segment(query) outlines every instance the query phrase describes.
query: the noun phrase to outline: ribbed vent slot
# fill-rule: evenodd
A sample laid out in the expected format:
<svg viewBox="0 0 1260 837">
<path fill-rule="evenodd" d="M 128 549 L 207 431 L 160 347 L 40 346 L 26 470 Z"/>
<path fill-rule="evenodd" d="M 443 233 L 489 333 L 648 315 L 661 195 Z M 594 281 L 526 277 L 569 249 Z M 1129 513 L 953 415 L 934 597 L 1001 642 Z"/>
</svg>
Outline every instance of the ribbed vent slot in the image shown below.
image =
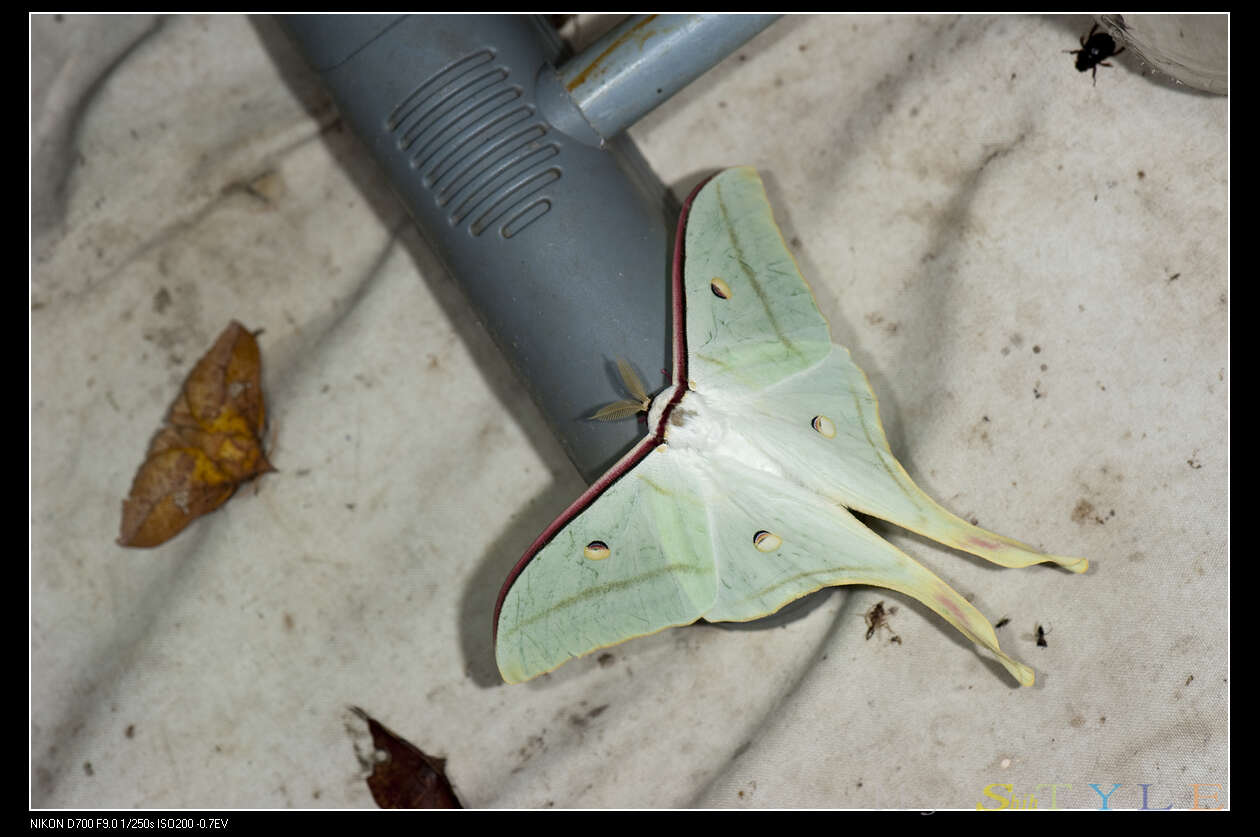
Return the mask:
<svg viewBox="0 0 1260 837">
<path fill-rule="evenodd" d="M 502 84 L 507 80 L 508 72 L 502 68 L 495 68 L 474 78 L 461 79 L 462 84 L 445 87 L 431 102 L 426 102 L 420 114 L 398 141 L 398 147 L 403 150 L 413 145 L 420 136 L 449 119 L 456 119 L 491 98 L 498 98 L 504 95 Z M 508 95 L 519 97 L 519 90 L 511 87 Z"/>
<path fill-rule="evenodd" d="M 462 195 L 466 198 L 470 187 L 475 191 L 488 178 L 487 172 L 500 172 L 504 165 L 519 157 L 530 148 L 546 147 L 554 149 L 555 145 L 538 146 L 535 140 L 546 133 L 538 126 L 531 126 L 498 142 L 470 161 L 460 173 L 438 195 L 438 203 L 444 206 Z M 463 200 L 456 206 L 462 206 Z"/>
<path fill-rule="evenodd" d="M 493 60 L 494 54 L 489 50 L 484 50 L 458 60 L 435 75 L 415 90 L 395 108 L 387 121 L 387 129 L 397 133 L 407 119 L 428 99 L 438 92 L 443 86 Z"/>
<path fill-rule="evenodd" d="M 505 238 L 510 238 L 522 231 L 525 227 L 545 214 L 551 208 L 551 201 L 545 197 L 530 204 L 506 222 L 500 229 L 500 234 Z"/>
<path fill-rule="evenodd" d="M 448 114 L 442 122 L 435 122 L 432 131 L 425 141 L 413 155 L 412 161 L 413 168 L 422 169 L 428 165 L 433 155 L 440 151 L 444 144 L 454 140 L 462 130 L 492 117 L 501 108 L 514 102 L 521 96 L 519 88 L 509 87 L 490 91 L 484 96 L 469 103 L 468 108 Z"/>
<path fill-rule="evenodd" d="M 515 153 L 488 170 L 477 180 L 472 183 L 468 194 L 450 214 L 454 223 L 461 223 L 471 213 L 480 209 L 484 203 L 497 201 L 514 179 L 528 172 L 532 163 L 539 163 L 558 153 L 558 149 L 551 145 L 539 147 L 523 155 L 518 148 Z"/>
<path fill-rule="evenodd" d="M 559 144 L 544 141 L 548 130 L 528 103 L 521 101 L 522 89 L 510 83 L 508 68 L 494 65 L 494 52 L 486 49 L 461 58 L 422 83 L 395 108 L 387 121 L 400 151 L 409 154 L 411 167 L 419 172 L 423 186 L 434 193 L 436 204 L 448 210 L 448 220 L 454 227 L 469 222 L 468 231 L 477 237 L 498 223 L 500 236 L 511 238 L 549 212 L 553 199 L 539 192 L 562 177 L 562 169 L 553 159 L 561 153 Z"/>
<path fill-rule="evenodd" d="M 552 167 L 519 180 L 503 191 L 501 197 L 489 206 L 484 213 L 471 224 L 470 231 L 475 235 L 479 235 L 487 228 L 508 213 L 519 206 L 524 200 L 560 178 L 561 174 L 558 168 Z"/>
<path fill-rule="evenodd" d="M 461 176 L 479 160 L 507 145 L 536 140 L 545 135 L 545 129 L 535 124 L 506 137 L 504 136 L 521 122 L 528 119 L 532 114 L 530 108 L 522 106 L 465 131 L 457 141 L 449 144 L 450 150 L 445 156 L 438 160 L 425 172 L 424 179 L 426 187 L 435 188 L 462 162 L 467 163 L 447 185 L 440 187 L 439 204 L 447 202 L 442 196 L 459 181 Z"/>
</svg>

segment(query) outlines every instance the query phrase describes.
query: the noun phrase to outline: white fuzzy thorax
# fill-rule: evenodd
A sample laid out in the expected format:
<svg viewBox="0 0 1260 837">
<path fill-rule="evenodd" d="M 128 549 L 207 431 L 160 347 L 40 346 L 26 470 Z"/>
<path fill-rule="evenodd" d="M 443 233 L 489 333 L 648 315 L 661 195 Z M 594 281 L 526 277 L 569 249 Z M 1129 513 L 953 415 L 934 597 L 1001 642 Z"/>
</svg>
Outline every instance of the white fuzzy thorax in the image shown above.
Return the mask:
<svg viewBox="0 0 1260 837">
<path fill-rule="evenodd" d="M 731 459 L 744 466 L 781 476 L 783 472 L 781 466 L 750 441 L 741 427 L 739 406 L 718 394 L 703 396 L 698 392 L 688 390 L 671 413 L 665 427 L 665 443 L 673 450 L 695 453 L 706 459 L 717 458 Z M 666 390 L 653 401 L 649 415 L 649 425 L 655 429 L 671 392 Z"/>
</svg>

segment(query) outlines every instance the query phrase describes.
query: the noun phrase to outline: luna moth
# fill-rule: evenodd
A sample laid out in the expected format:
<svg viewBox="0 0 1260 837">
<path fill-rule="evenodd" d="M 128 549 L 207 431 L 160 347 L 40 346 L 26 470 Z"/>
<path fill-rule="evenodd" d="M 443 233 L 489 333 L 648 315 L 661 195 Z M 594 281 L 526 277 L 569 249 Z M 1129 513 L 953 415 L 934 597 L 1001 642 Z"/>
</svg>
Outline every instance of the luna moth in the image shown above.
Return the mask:
<svg viewBox="0 0 1260 837">
<path fill-rule="evenodd" d="M 827 586 L 857 584 L 883 587 L 914 597 L 995 656 L 1022 685 L 1033 684 L 1033 671 L 1003 652 L 988 619 L 940 578 L 862 524 L 849 510 L 872 515 L 1008 568 L 1051 562 L 1077 573 L 1086 571 L 1088 560 L 1050 555 L 961 520 L 917 488 L 888 446 L 871 385 L 843 347 L 832 343 L 827 323 L 777 228 L 760 177 L 749 167 L 726 170 L 697 187 L 684 205 L 675 243 L 672 316 L 673 370 L 670 384 L 649 402 L 640 385 L 630 406 L 648 410 L 647 435 L 547 527 L 511 570 L 495 607 L 495 650 L 500 673 L 508 683 L 528 680 L 578 656 L 640 636 L 698 621 L 746 621 L 769 615 L 793 600 Z"/>
</svg>

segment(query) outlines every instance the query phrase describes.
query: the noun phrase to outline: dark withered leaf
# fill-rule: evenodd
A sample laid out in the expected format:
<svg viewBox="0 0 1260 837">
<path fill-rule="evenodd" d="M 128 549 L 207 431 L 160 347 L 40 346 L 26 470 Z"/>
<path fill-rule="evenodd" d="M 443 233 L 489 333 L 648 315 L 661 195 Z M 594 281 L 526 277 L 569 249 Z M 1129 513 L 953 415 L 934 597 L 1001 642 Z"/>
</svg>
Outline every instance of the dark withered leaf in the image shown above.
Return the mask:
<svg viewBox="0 0 1260 837">
<path fill-rule="evenodd" d="M 372 773 L 366 780 L 373 797 L 379 807 L 393 809 L 446 808 L 463 808 L 444 773 L 445 760 L 428 755 L 381 724 L 358 707 L 352 707 L 353 711 L 368 724 L 375 749 L 385 754 L 384 758 L 375 762 Z"/>
</svg>

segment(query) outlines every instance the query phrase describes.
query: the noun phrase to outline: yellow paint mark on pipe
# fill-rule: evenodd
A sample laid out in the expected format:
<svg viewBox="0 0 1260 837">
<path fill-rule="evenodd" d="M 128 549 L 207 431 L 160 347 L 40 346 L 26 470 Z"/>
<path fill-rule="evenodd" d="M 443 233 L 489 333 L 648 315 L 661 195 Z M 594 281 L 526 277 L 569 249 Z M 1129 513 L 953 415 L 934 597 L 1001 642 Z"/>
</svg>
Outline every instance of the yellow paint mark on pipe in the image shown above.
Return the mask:
<svg viewBox="0 0 1260 837">
<path fill-rule="evenodd" d="M 566 86 L 567 91 L 571 93 L 585 82 L 589 76 L 598 71 L 603 60 L 618 49 L 627 41 L 640 30 L 655 20 L 658 15 L 649 15 L 624 33 L 599 55 Z"/>
</svg>

